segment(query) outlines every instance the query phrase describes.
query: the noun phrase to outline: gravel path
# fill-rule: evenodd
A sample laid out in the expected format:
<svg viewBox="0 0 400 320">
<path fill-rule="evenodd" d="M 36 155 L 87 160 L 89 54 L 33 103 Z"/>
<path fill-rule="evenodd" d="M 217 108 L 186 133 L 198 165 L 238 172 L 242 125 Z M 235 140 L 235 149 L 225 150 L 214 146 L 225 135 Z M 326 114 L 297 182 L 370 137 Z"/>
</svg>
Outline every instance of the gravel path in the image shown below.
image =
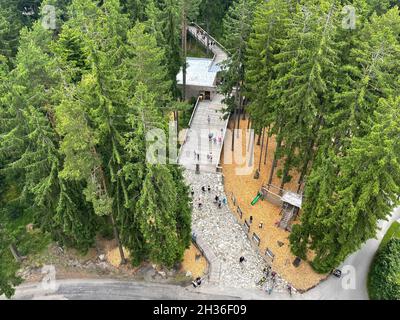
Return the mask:
<svg viewBox="0 0 400 320">
<path fill-rule="evenodd" d="M 192 226 L 194 231 L 211 250 L 217 259 L 212 264 L 211 268 L 217 269 L 218 274 L 213 284 L 222 287 L 245 288 L 255 288 L 260 279 L 263 277 L 263 270 L 267 265 L 258 252 L 252 247 L 251 243 L 242 227 L 235 218 L 227 205 L 223 205 L 220 210 L 214 202 L 215 195 L 219 195 L 222 199 L 225 196 L 222 181 L 222 175 L 215 173 L 202 173 L 198 176 L 194 171 L 186 170 L 184 174 L 188 184 L 194 189 L 193 214 L 193 219 Z M 278 276 L 273 292 L 287 292 L 287 283 Z M 202 192 L 202 186 L 206 187 L 211 186 L 211 191 Z M 242 264 L 238 261 L 241 256 L 245 257 L 246 261 Z M 202 204 L 202 208 L 197 207 L 200 201 Z"/>
</svg>

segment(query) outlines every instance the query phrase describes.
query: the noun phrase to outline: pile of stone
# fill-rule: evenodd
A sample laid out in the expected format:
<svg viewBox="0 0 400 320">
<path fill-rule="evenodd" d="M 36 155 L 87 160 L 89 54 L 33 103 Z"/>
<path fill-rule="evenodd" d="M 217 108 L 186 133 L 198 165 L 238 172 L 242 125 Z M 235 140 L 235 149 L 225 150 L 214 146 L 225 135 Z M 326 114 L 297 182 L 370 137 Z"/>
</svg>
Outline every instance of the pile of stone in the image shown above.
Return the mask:
<svg viewBox="0 0 400 320">
<path fill-rule="evenodd" d="M 242 227 L 237 221 L 227 205 L 223 205 L 220 209 L 215 202 L 215 197 L 217 194 L 221 200 L 226 196 L 224 192 L 222 175 L 217 173 L 207 173 L 195 174 L 194 171 L 186 170 L 184 174 L 187 182 L 194 192 L 193 201 L 193 210 L 192 227 L 196 234 L 207 246 L 212 251 L 216 258 L 212 263 L 211 269 L 218 274 L 213 276 L 214 284 L 225 287 L 248 288 L 260 287 L 258 284 L 264 276 L 263 271 L 266 266 L 265 262 L 256 250 L 252 247 L 251 243 Z M 273 291 L 276 292 L 287 292 L 288 283 L 281 278 L 277 274 Z M 239 262 L 240 257 L 245 257 L 244 263 Z M 207 191 L 209 186 L 212 191 Z M 202 190 L 203 186 L 206 191 Z"/>
</svg>

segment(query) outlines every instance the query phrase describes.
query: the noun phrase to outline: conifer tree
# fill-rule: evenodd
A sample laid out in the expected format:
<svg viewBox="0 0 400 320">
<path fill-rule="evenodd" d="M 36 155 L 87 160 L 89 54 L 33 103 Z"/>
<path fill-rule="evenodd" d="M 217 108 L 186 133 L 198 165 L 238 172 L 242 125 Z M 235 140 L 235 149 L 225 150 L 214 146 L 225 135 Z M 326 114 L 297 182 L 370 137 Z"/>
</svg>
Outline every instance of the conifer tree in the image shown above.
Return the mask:
<svg viewBox="0 0 400 320">
<path fill-rule="evenodd" d="M 399 204 L 398 197 L 400 190 L 400 147 L 399 142 L 396 138 L 399 134 L 399 98 L 391 98 L 388 100 L 380 99 L 378 109 L 374 114 L 374 124 L 369 134 L 362 137 L 353 138 L 346 155 L 341 157 L 337 156 L 330 152 L 330 157 L 325 156 L 324 162 L 330 171 L 323 171 L 322 166 L 311 174 L 306 191 L 307 200 L 301 225 L 295 226 L 290 237 L 293 252 L 305 258 L 306 249 L 314 250 L 316 254 L 311 264 L 317 272 L 328 272 L 343 261 L 350 254 L 359 248 L 365 242 L 376 235 L 378 221 L 386 219 L 394 208 Z"/>
<path fill-rule="evenodd" d="M 140 81 L 156 94 L 156 104 L 161 107 L 166 105 L 171 100 L 170 91 L 172 85 L 168 78 L 167 71 L 165 64 L 166 60 L 164 50 L 157 45 L 157 41 L 154 35 L 145 31 L 145 25 L 141 23 L 137 23 L 128 33 L 128 37 L 127 41 L 128 47 L 128 56 L 125 65 L 128 70 L 128 74 L 132 76 L 132 88 L 133 90 Z"/>
</svg>

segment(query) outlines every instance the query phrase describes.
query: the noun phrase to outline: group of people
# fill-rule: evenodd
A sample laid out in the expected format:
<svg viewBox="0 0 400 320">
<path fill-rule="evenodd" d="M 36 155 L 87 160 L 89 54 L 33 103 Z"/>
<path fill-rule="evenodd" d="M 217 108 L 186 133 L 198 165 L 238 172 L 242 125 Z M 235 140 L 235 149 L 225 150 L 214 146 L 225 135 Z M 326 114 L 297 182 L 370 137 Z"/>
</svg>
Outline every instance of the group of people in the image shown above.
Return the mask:
<svg viewBox="0 0 400 320">
<path fill-rule="evenodd" d="M 226 197 L 224 197 L 221 199 L 219 195 L 216 195 L 214 199 L 214 203 L 217 204 L 218 208 L 221 209 L 222 207 L 222 205 L 227 205 L 227 201 Z"/>
<path fill-rule="evenodd" d="M 217 144 L 217 141 L 220 145 L 222 142 L 222 135 L 218 136 L 218 139 L 217 136 L 212 132 L 210 132 L 208 136 L 209 140 L 209 142 L 214 142 L 212 143 Z"/>
<path fill-rule="evenodd" d="M 201 277 L 197 277 L 192 283 L 193 287 L 196 288 L 202 284 L 202 280 Z"/>
<path fill-rule="evenodd" d="M 217 205 L 219 209 L 221 209 L 223 205 L 227 205 L 227 199 L 224 195 L 224 197 L 220 197 L 219 195 L 216 195 L 214 199 L 214 204 L 216 204 Z M 206 188 L 206 186 L 202 186 L 201 189 L 202 193 L 211 192 L 212 190 L 211 186 L 209 184 Z M 201 197 L 199 197 L 198 200 L 198 209 L 201 210 L 203 206 L 203 203 Z M 191 192 L 192 199 L 194 199 L 195 193 L 194 189 L 192 187 Z"/>
<path fill-rule="evenodd" d="M 197 29 L 196 33 L 199 38 L 200 36 L 206 45 L 207 43 L 209 47 L 211 47 L 215 46 L 216 42 L 210 38 L 209 37 L 202 29 L 198 28 Z"/>
<path fill-rule="evenodd" d="M 270 295 L 276 283 L 277 278 L 277 274 L 274 270 L 273 272 L 271 266 L 269 266 L 263 269 L 264 276 L 268 279 L 270 276 L 272 280 L 272 284 L 273 285 L 269 286 L 268 290 L 267 290 Z M 289 291 L 290 297 L 292 294 L 292 287 L 289 283 L 287 286 L 288 293 Z"/>
</svg>

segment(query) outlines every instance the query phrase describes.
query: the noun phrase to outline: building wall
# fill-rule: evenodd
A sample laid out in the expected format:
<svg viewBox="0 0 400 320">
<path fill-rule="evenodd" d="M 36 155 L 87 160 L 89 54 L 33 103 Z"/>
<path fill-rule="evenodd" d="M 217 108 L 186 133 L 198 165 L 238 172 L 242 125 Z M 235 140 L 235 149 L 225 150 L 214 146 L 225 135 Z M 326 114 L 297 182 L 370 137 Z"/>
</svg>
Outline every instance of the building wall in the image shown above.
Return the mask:
<svg viewBox="0 0 400 320">
<path fill-rule="evenodd" d="M 186 88 L 186 98 L 189 99 L 193 97 L 196 98 L 200 95 L 201 92 L 206 91 L 210 91 L 211 95 L 211 99 L 213 99 L 215 96 L 217 92 L 217 88 L 215 87 L 205 87 L 193 86 L 187 85 Z M 181 89 L 182 89 L 182 86 L 180 85 L 177 86 Z"/>
</svg>

